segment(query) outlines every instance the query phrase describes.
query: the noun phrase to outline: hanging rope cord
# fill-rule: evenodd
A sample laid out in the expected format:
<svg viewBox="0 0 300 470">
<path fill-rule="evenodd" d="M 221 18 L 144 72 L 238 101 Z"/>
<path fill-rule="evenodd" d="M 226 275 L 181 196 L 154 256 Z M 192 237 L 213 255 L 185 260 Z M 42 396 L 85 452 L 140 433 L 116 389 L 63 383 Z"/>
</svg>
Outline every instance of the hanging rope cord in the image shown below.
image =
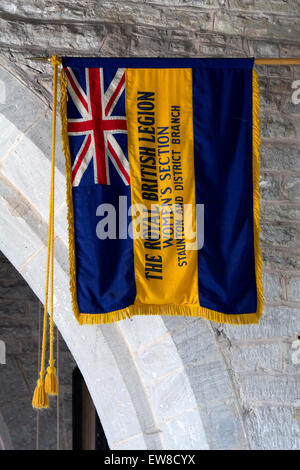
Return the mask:
<svg viewBox="0 0 300 470">
<path fill-rule="evenodd" d="M 38 326 L 38 369 L 37 373 L 39 373 L 39 367 L 41 356 L 41 334 L 42 314 L 42 305 L 39 301 L 38 312 L 39 321 Z M 36 450 L 39 450 L 40 432 L 40 411 L 38 408 L 36 411 Z"/>
<path fill-rule="evenodd" d="M 55 166 L 56 121 L 57 99 L 58 67 L 61 61 L 57 56 L 51 56 L 51 62 L 53 69 L 53 103 L 52 126 L 52 147 L 51 170 L 50 200 L 49 217 L 47 255 L 45 296 L 43 324 L 42 347 L 40 369 L 40 375 L 33 395 L 32 406 L 38 409 L 49 407 L 49 399 L 48 395 L 58 395 L 58 382 L 54 365 L 53 345 L 54 339 L 53 304 L 53 291 L 54 269 L 54 200 Z M 47 324 L 49 277 L 50 279 L 50 335 L 49 358 L 49 365 L 47 369 L 47 373 L 45 378 L 45 364 L 46 342 Z"/>
</svg>

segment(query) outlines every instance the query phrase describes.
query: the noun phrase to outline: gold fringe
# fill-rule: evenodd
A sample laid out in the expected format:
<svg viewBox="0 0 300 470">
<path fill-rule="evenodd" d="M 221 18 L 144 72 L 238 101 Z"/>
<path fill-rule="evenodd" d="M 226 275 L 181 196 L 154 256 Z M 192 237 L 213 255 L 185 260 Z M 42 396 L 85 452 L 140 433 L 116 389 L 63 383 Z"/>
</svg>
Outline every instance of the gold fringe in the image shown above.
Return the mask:
<svg viewBox="0 0 300 470">
<path fill-rule="evenodd" d="M 135 315 L 171 315 L 197 317 L 202 317 L 208 320 L 220 323 L 237 324 L 257 324 L 262 314 L 263 300 L 263 296 L 261 274 L 262 263 L 261 259 L 259 233 L 260 231 L 259 220 L 260 214 L 259 195 L 259 170 L 260 166 L 259 157 L 260 138 L 259 121 L 259 99 L 258 78 L 254 69 L 253 72 L 253 203 L 254 225 L 255 269 L 256 276 L 257 294 L 257 309 L 256 313 L 243 314 L 226 314 L 200 306 L 186 305 L 162 304 L 151 305 L 149 304 L 134 304 L 123 309 L 114 311 L 107 313 L 80 313 L 77 302 L 76 283 L 75 243 L 74 228 L 74 220 L 72 194 L 71 159 L 67 129 L 67 111 L 66 107 L 67 99 L 67 80 L 62 68 L 61 75 L 61 109 L 62 137 L 63 149 L 65 154 L 66 170 L 67 197 L 68 217 L 69 251 L 70 273 L 70 287 L 72 299 L 73 312 L 76 318 L 81 325 L 86 324 L 105 324 L 114 322 L 129 318 Z"/>
<path fill-rule="evenodd" d="M 102 314 L 80 314 L 79 323 L 82 324 L 105 324 L 129 318 L 135 315 L 171 315 L 178 316 L 201 317 L 218 323 L 241 324 L 251 324 L 258 323 L 257 315 L 256 313 L 246 314 L 226 314 L 208 309 L 200 306 L 167 304 L 134 304 L 124 309 Z"/>
<path fill-rule="evenodd" d="M 259 190 L 260 168 L 260 157 L 259 153 L 260 145 L 260 136 L 259 113 L 260 104 L 259 95 L 259 85 L 257 72 L 253 68 L 252 91 L 252 117 L 253 135 L 252 139 L 253 153 L 253 208 L 254 230 L 254 241 L 255 263 L 256 286 L 257 292 L 257 308 L 256 310 L 257 324 L 263 313 L 263 298 L 262 275 L 262 263 L 260 243 L 260 194 Z"/>
<path fill-rule="evenodd" d="M 69 141 L 67 127 L 67 102 L 68 98 L 67 93 L 67 78 L 62 67 L 60 78 L 61 98 L 60 96 L 61 106 L 61 131 L 63 151 L 65 155 L 66 177 L 66 197 L 68 212 L 67 216 L 68 224 L 69 254 L 69 263 L 70 287 L 73 311 L 76 318 L 80 323 L 80 315 L 77 301 L 76 282 L 76 271 L 75 248 L 74 221 L 72 189 L 72 173 L 71 156 L 69 146 Z"/>
</svg>

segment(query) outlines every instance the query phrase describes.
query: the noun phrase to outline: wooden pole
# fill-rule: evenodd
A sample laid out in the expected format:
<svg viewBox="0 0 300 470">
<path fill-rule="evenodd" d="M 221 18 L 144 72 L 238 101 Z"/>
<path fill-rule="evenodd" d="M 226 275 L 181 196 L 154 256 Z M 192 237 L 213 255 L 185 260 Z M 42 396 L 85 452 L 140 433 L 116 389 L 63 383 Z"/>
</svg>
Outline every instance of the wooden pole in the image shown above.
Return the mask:
<svg viewBox="0 0 300 470">
<path fill-rule="evenodd" d="M 300 65 L 300 58 L 255 58 L 254 62 L 256 66 L 257 65 Z"/>
</svg>

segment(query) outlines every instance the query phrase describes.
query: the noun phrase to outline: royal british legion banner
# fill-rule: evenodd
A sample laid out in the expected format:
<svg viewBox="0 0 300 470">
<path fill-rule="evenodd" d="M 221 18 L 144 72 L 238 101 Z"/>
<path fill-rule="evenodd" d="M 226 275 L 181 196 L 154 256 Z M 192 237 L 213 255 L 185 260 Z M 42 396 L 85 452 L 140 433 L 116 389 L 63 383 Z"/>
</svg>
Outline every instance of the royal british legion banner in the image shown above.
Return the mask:
<svg viewBox="0 0 300 470">
<path fill-rule="evenodd" d="M 167 314 L 200 316 L 220 322 L 237 323 L 258 323 L 262 310 L 261 262 L 259 240 L 259 160 L 258 83 L 251 59 L 73 58 L 62 58 L 61 91 L 62 133 L 66 160 L 71 288 L 74 312 L 79 323 L 104 323 L 119 320 L 137 314 Z"/>
</svg>

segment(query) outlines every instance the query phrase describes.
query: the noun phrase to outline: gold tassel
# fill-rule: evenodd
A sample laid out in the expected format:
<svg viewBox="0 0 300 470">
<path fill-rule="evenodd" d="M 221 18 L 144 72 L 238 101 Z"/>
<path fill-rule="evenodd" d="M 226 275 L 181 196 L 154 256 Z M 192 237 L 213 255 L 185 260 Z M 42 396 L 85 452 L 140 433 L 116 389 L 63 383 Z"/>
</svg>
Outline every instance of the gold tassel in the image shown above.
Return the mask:
<svg viewBox="0 0 300 470">
<path fill-rule="evenodd" d="M 57 395 L 58 393 L 58 380 L 56 374 L 56 370 L 54 366 L 48 366 L 47 371 L 47 373 L 45 379 L 45 390 L 47 394 L 52 395 Z"/>
<path fill-rule="evenodd" d="M 32 404 L 33 408 L 40 409 L 44 409 L 49 407 L 49 401 L 48 394 L 45 389 L 45 383 L 44 381 L 41 377 L 37 382 L 32 401 Z"/>
</svg>

